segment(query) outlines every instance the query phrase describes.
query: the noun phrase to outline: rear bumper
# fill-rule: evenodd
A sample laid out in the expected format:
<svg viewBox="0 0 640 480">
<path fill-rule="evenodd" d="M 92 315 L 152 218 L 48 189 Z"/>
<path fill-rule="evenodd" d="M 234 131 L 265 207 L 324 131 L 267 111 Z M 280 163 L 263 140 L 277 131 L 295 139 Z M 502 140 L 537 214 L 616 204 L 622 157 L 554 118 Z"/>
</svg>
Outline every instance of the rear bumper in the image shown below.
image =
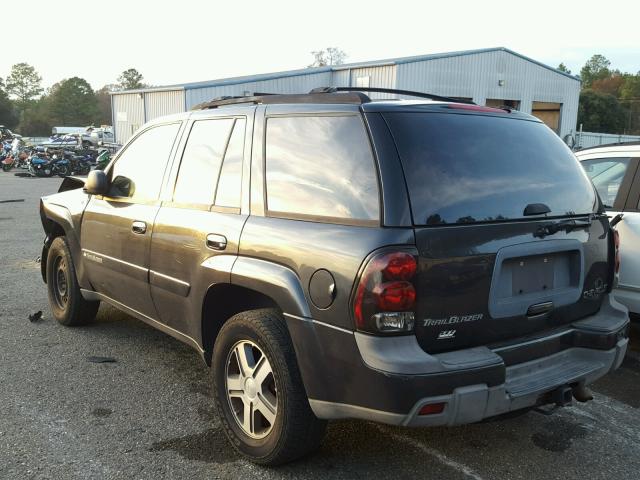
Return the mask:
<svg viewBox="0 0 640 480">
<path fill-rule="evenodd" d="M 498 415 L 549 402 L 548 393 L 562 386 L 587 385 L 619 366 L 626 352 L 628 340 L 628 311 L 608 295 L 597 314 L 575 323 L 560 332 L 517 345 L 493 349 L 479 347 L 429 356 L 422 350 L 413 336 L 380 338 L 349 332 L 299 318 L 287 317 L 310 404 L 317 417 L 326 419 L 358 418 L 396 425 L 416 426 L 455 425 L 475 422 Z M 447 403 L 442 413 L 425 416 L 417 415 L 422 406 L 432 403 Z"/>
</svg>

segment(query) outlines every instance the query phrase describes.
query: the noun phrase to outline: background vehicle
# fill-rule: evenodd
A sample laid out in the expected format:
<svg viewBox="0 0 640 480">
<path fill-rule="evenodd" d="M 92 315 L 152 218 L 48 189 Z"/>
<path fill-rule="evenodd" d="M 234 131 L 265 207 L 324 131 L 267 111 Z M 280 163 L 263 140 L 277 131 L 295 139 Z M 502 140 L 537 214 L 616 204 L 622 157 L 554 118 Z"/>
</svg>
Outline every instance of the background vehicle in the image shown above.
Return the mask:
<svg viewBox="0 0 640 480">
<path fill-rule="evenodd" d="M 495 109 L 424 94 L 429 100 L 371 102 L 361 88 L 358 92 L 323 89 L 304 95 L 281 95 L 217 99 L 190 113 L 160 118 L 144 126 L 116 156 L 106 171 L 93 170 L 86 181 L 65 178 L 59 194 L 41 199 L 41 216 L 46 235 L 41 264 L 54 317 L 63 325 L 78 325 L 94 317 L 102 300 L 193 346 L 212 368 L 214 398 L 225 433 L 239 452 L 256 463 L 275 464 L 291 460 L 316 448 L 330 419 L 357 418 L 404 426 L 457 425 L 546 404 L 563 405 L 592 398 L 585 386 L 620 365 L 627 347 L 628 311 L 610 296 L 618 262 L 615 236 L 594 189 L 570 150 L 539 120 L 511 109 Z"/>
<path fill-rule="evenodd" d="M 35 176 L 42 177 L 49 177 L 53 176 L 56 170 L 53 163 L 49 157 L 43 154 L 33 153 L 28 162 L 28 167 L 29 173 Z"/>
<path fill-rule="evenodd" d="M 109 150 L 105 148 L 99 150 L 99 153 L 96 159 L 96 169 L 99 170 L 104 170 L 110 162 L 111 160 L 111 154 Z"/>
<path fill-rule="evenodd" d="M 579 151 L 576 155 L 597 189 L 608 213 L 612 218 L 622 212 L 623 217 L 616 227 L 620 237 L 621 264 L 619 282 L 614 293 L 617 299 L 627 306 L 635 319 L 640 318 L 640 170 L 638 166 L 640 162 L 640 144 L 615 144 L 590 148 Z"/>
<path fill-rule="evenodd" d="M 8 128 L 3 125 L 0 125 L 0 141 L 4 140 L 8 140 L 11 141 L 17 134 L 14 133 Z"/>
<path fill-rule="evenodd" d="M 85 146 L 97 147 L 105 143 L 115 143 L 115 138 L 113 132 L 110 127 L 102 127 L 98 128 L 94 127 L 89 127 L 86 133 L 82 135 L 82 141 Z"/>
</svg>

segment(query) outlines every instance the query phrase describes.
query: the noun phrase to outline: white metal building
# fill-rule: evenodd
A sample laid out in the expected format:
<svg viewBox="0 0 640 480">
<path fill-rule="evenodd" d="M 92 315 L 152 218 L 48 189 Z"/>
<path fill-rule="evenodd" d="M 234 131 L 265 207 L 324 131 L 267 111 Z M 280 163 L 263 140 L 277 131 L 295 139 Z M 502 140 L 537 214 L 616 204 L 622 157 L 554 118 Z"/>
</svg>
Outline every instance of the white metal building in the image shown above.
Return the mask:
<svg viewBox="0 0 640 480">
<path fill-rule="evenodd" d="M 539 117 L 562 137 L 574 131 L 576 127 L 580 86 L 580 79 L 505 48 L 484 49 L 426 55 L 297 70 L 232 78 L 147 89 L 118 92 L 112 94 L 112 112 L 117 142 L 123 143 L 144 123 L 160 116 L 185 111 L 198 104 L 221 96 L 250 94 L 256 92 L 281 93 L 307 93 L 313 88 L 327 86 L 377 87 L 411 90 L 464 99 L 470 99 L 480 105 L 497 106 L 508 105 Z M 381 94 L 372 94 L 372 98 L 388 98 L 394 96 Z"/>
</svg>

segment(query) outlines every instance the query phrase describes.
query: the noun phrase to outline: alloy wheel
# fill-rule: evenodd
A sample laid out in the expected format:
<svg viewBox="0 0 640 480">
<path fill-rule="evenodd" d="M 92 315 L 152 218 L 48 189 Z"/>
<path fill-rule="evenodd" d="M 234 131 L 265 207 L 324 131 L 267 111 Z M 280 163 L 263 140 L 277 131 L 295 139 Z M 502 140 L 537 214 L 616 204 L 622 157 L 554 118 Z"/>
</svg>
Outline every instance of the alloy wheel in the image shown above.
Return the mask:
<svg viewBox="0 0 640 480">
<path fill-rule="evenodd" d="M 266 437 L 272 430 L 275 423 L 278 407 L 278 398 L 273 371 L 268 359 L 260 347 L 251 341 L 244 340 L 235 344 L 227 357 L 225 390 L 235 421 L 245 434 L 252 438 L 259 439 Z"/>
</svg>

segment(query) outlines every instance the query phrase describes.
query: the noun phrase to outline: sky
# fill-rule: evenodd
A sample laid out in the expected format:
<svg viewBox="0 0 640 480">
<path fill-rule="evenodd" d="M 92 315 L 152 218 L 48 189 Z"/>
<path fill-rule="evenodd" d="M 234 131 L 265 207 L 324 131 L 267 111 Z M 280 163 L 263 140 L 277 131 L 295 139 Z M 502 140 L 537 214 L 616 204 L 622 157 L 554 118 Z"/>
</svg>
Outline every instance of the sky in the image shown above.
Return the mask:
<svg viewBox="0 0 640 480">
<path fill-rule="evenodd" d="M 13 34 L 5 35 L 0 63 L 0 77 L 6 78 L 13 63 L 24 62 L 33 65 L 43 78 L 45 88 L 65 78 L 76 76 L 86 79 L 96 89 L 115 81 L 124 69 L 135 68 L 143 74 L 145 82 L 152 85 L 166 85 L 302 68 L 313 62 L 311 51 L 336 46 L 347 53 L 346 63 L 396 57 L 493 47 L 505 47 L 555 67 L 562 61 L 575 75 L 594 53 L 605 55 L 616 69 L 636 73 L 640 70 L 640 0 L 608 0 L 590 4 L 590 0 L 482 1 L 443 0 L 439 1 L 333 1 L 245 0 L 241 2 L 209 0 L 152 1 L 142 0 L 106 0 L 99 2 L 68 0 L 63 3 L 39 0 L 13 0 L 4 10 L 11 19 Z"/>
</svg>

